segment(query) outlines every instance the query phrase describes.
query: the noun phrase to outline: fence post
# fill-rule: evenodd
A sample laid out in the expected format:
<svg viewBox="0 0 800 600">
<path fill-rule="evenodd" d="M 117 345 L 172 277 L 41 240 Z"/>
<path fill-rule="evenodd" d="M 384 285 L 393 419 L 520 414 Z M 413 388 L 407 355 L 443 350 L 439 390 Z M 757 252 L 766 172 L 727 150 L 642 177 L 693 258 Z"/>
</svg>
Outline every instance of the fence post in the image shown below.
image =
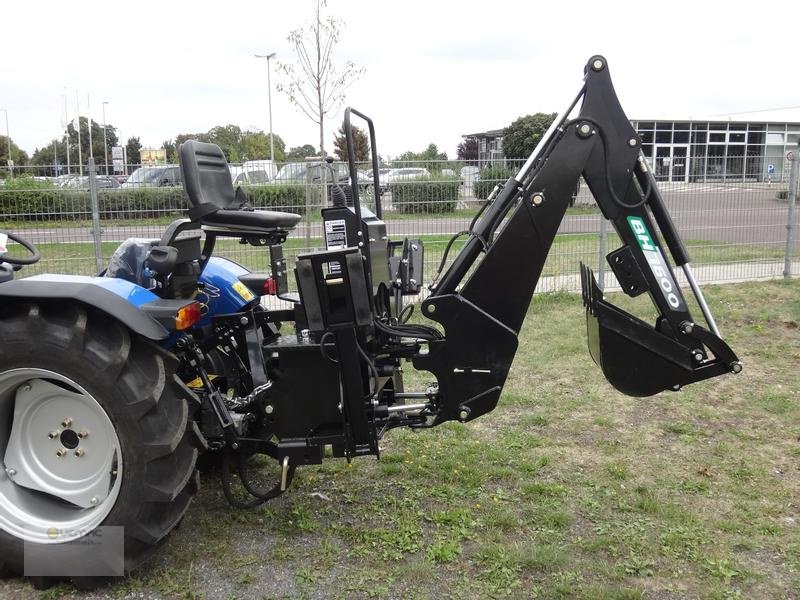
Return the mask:
<svg viewBox="0 0 800 600">
<path fill-rule="evenodd" d="M 98 196 L 97 191 L 96 168 L 95 162 L 93 157 L 89 157 L 88 161 L 89 187 L 91 203 L 92 219 L 92 235 L 95 251 L 96 273 L 100 273 L 103 267 L 102 247 Z"/>
<path fill-rule="evenodd" d="M 798 173 L 800 170 L 800 144 L 799 142 L 792 154 L 788 194 L 788 213 L 787 234 L 784 270 L 783 274 L 786 279 L 792 277 L 792 258 L 794 242 L 795 213 L 797 201 L 798 189 Z"/>
<path fill-rule="evenodd" d="M 605 258 L 607 251 L 607 220 L 601 212 L 600 215 L 599 245 L 598 256 L 598 284 L 601 291 L 604 290 L 605 276 Z"/>
</svg>

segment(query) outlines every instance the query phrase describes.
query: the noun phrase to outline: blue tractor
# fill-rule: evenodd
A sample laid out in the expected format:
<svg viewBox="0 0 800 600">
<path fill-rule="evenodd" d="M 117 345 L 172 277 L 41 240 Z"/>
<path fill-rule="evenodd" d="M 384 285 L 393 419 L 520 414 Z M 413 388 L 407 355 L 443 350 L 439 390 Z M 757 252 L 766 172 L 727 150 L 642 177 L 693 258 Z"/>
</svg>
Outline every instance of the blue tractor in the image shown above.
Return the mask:
<svg viewBox="0 0 800 600">
<path fill-rule="evenodd" d="M 464 234 L 467 241 L 446 268 L 446 253 L 434 281 L 423 288 L 423 245 L 419 239 L 389 240 L 383 218 L 373 122 L 356 110 L 345 111 L 351 185 L 333 183 L 321 219 L 326 250 L 301 254 L 288 265 L 282 245 L 301 217 L 295 214 L 254 209 L 244 194 L 233 189 L 226 158 L 216 145 L 189 140 L 180 147 L 182 177 L 189 203 L 188 217 L 173 222 L 158 240 L 130 239 L 120 245 L 101 277 L 41 275 L 15 279 L 15 271 L 39 259 L 37 249 L 14 233 L 0 232 L 0 572 L 87 581 L 96 575 L 125 574 L 146 559 L 180 521 L 198 487 L 198 456 L 218 464 L 223 492 L 233 507 L 252 508 L 286 491 L 298 466 L 320 463 L 327 452 L 335 457 L 379 456 L 379 438 L 395 427 L 430 428 L 447 421 L 468 422 L 495 409 L 517 348 L 517 337 L 551 245 L 581 175 L 622 242 L 607 258 L 626 295 L 648 294 L 659 316 L 653 326 L 606 302 L 589 268 L 581 267 L 590 353 L 612 385 L 629 396 L 648 396 L 742 369 L 735 353 L 724 343 L 692 274 L 687 254 L 641 152 L 641 142 L 618 103 L 604 57 L 594 56 L 585 67 L 583 88 L 554 124 L 517 175 L 497 187 Z M 375 212 L 361 205 L 352 141 L 351 115 L 365 119 L 370 131 Z M 257 273 L 214 254 L 215 243 L 224 237 L 263 249 L 269 272 Z M 86 552 L 68 541 L 85 539 L 101 529 L 118 531 L 124 552 Z M 667 256 L 688 278 L 708 327 L 693 320 Z M 404 389 L 401 366 L 406 362 L 431 374 L 435 383 L 414 392 Z M 253 467 L 252 457 L 269 457 L 275 466 L 269 478 Z M 32 256 L 20 258 L 5 249 L 8 239 L 28 249 Z M 404 304 L 409 296 L 419 300 L 419 318 L 410 319 L 414 304 Z"/>
</svg>

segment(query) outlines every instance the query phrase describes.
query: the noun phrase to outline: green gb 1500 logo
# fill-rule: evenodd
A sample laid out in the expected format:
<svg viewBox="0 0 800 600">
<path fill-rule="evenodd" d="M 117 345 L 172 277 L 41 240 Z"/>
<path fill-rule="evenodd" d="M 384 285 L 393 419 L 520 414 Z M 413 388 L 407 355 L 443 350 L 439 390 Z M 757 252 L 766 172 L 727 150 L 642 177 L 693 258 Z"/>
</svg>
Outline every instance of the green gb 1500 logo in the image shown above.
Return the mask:
<svg viewBox="0 0 800 600">
<path fill-rule="evenodd" d="M 659 282 L 659 286 L 665 299 L 674 310 L 685 310 L 685 305 L 672 274 L 660 250 L 656 245 L 642 218 L 633 216 L 628 216 L 627 220 L 645 256 L 651 270 Z"/>
</svg>

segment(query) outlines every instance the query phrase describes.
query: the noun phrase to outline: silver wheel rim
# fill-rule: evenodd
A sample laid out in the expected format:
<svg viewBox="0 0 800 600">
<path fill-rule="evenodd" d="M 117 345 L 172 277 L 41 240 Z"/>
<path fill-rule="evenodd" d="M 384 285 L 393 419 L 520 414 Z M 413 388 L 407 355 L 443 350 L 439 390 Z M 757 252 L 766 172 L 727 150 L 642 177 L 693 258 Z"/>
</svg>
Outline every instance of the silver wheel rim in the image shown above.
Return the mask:
<svg viewBox="0 0 800 600">
<path fill-rule="evenodd" d="M 66 376 L 43 369 L 25 368 L 0 372 L 0 457 L 2 464 L 0 471 L 0 528 L 17 538 L 36 543 L 55 544 L 72 541 L 96 529 L 110 513 L 118 497 L 122 480 L 122 458 L 119 440 L 113 425 L 105 410 L 85 389 Z"/>
</svg>

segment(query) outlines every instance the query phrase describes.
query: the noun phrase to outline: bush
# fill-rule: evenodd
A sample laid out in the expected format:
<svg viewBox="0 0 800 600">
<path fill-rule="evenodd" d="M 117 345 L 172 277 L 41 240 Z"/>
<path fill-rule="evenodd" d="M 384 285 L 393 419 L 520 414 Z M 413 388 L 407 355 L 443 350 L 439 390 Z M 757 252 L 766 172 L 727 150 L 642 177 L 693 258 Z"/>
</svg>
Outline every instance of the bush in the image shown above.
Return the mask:
<svg viewBox="0 0 800 600">
<path fill-rule="evenodd" d="M 418 214 L 445 213 L 454 211 L 457 204 L 460 181 L 456 178 L 441 179 L 434 181 L 429 177 L 421 177 L 413 180 L 398 182 L 389 184 L 389 191 L 392 197 L 392 205 L 399 213 L 408 214 Z"/>
<path fill-rule="evenodd" d="M 6 186 L 0 190 L 0 219 L 24 221 L 59 221 L 82 220 L 91 218 L 91 199 L 88 191 L 52 188 L 48 189 L 10 189 Z M 135 219 L 185 215 L 190 205 L 182 187 L 148 188 L 98 189 L 98 201 L 101 219 Z M 267 185 L 263 186 L 249 186 L 245 189 L 254 207 L 304 213 L 306 198 L 305 186 L 280 186 Z M 311 193 L 311 206 L 318 207 L 319 190 L 315 189 Z"/>
<path fill-rule="evenodd" d="M 260 185 L 243 187 L 252 205 L 257 209 L 264 209 L 306 214 L 306 185 Z M 313 186 L 309 191 L 309 207 L 312 212 L 320 207 L 321 190 L 319 186 Z"/>
<path fill-rule="evenodd" d="M 503 183 L 514 174 L 510 168 L 501 166 L 493 166 L 482 169 L 480 173 L 480 177 L 473 185 L 473 191 L 476 198 L 483 200 L 487 199 L 494 188 L 498 183 Z"/>
</svg>

